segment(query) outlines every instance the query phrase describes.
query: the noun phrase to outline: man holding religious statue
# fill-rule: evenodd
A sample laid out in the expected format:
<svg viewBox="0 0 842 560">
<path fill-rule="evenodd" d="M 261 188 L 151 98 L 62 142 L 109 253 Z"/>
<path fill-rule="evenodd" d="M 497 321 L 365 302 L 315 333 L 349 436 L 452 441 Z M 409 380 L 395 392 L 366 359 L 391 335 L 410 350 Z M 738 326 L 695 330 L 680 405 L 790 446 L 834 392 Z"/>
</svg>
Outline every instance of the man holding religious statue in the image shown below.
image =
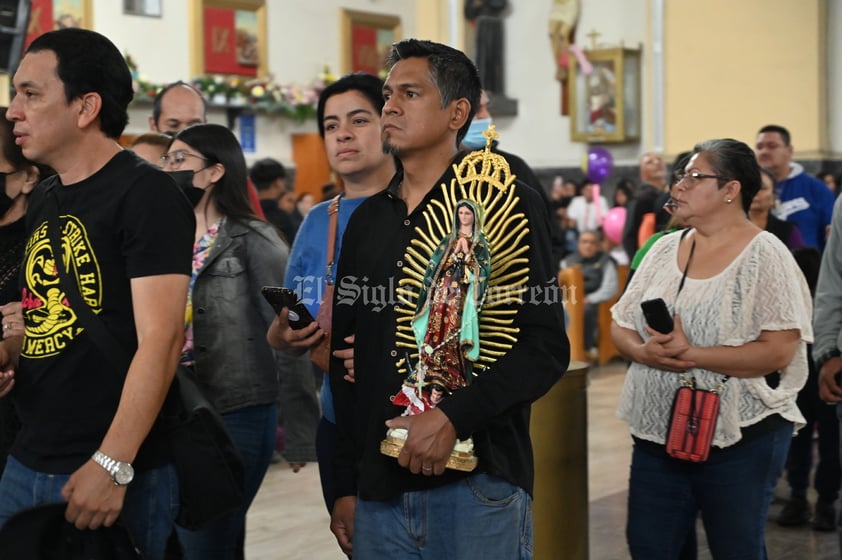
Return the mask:
<svg viewBox="0 0 842 560">
<path fill-rule="evenodd" d="M 569 349 L 551 252 L 550 217 L 538 192 L 513 178 L 505 158 L 490 151 L 493 129 L 485 149 L 467 153 L 458 150 L 478 105 L 481 88 L 477 69 L 464 53 L 440 44 L 410 38 L 393 45 L 389 58 L 390 72 L 385 84 L 382 129 L 383 148 L 402 161 L 388 188 L 362 203 L 348 223 L 339 260 L 334 305 L 330 378 L 337 418 L 338 439 L 334 474 L 337 496 L 330 527 L 343 550 L 357 560 L 388 558 L 514 558 L 531 556 L 532 536 L 531 509 L 534 470 L 529 432 L 530 404 L 553 386 L 569 365 Z M 353 385 L 343 378 L 348 373 L 355 375 Z"/>
</svg>

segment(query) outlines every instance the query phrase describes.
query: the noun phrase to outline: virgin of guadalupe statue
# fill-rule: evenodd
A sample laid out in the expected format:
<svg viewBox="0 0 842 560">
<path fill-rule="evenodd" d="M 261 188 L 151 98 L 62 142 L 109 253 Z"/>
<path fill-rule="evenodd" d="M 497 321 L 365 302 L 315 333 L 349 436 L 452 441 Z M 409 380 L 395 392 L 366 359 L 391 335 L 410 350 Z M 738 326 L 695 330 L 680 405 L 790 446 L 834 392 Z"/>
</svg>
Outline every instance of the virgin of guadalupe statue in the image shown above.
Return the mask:
<svg viewBox="0 0 842 560">
<path fill-rule="evenodd" d="M 452 231 L 441 242 L 433 254 L 426 270 L 412 322 L 412 327 L 418 348 L 418 359 L 416 367 L 412 368 L 399 394 L 393 397 L 393 404 L 407 406 L 405 414 L 415 414 L 434 407 L 440 398 L 470 383 L 472 375 L 472 365 L 479 355 L 479 315 L 488 281 L 491 263 L 488 245 L 482 230 L 482 213 L 477 204 L 469 200 L 461 200 L 456 206 Z"/>
</svg>

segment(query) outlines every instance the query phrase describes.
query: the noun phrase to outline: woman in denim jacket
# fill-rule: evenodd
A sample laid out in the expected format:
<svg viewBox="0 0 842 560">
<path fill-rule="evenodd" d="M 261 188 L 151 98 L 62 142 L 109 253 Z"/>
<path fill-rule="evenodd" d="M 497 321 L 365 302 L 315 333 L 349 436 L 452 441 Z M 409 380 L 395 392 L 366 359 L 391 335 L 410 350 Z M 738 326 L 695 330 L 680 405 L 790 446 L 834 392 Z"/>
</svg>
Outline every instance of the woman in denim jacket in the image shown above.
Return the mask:
<svg viewBox="0 0 842 560">
<path fill-rule="evenodd" d="M 275 356 L 264 336 L 275 315 L 271 307 L 261 296 L 260 287 L 267 285 L 282 285 L 289 249 L 272 226 L 255 215 L 248 199 L 245 161 L 238 141 L 226 127 L 214 124 L 200 124 L 182 130 L 174 139 L 163 159 L 165 169 L 174 172 L 174 178 L 194 205 L 197 224 L 192 276 L 185 319 L 185 342 L 181 363 L 192 367 L 200 387 L 220 412 L 243 457 L 246 470 L 246 501 L 239 510 L 221 517 L 199 531 L 177 530 L 187 559 L 234 559 L 243 556 L 246 514 L 267 470 L 274 447 L 277 418 L 278 377 Z"/>
</svg>

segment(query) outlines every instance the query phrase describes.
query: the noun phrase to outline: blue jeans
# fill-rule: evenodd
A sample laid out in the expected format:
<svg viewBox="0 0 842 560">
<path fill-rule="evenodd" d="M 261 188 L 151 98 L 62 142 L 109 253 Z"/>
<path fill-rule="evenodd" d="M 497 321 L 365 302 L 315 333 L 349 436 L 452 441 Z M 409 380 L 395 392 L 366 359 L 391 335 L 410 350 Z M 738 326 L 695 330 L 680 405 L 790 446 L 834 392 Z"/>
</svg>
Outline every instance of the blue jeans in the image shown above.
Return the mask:
<svg viewBox="0 0 842 560">
<path fill-rule="evenodd" d="M 404 493 L 398 498 L 385 502 L 358 500 L 354 522 L 353 553 L 354 560 L 378 560 L 387 558 L 445 560 L 449 559 L 482 558 L 531 559 L 533 540 L 531 498 L 526 491 L 499 478 L 485 474 L 477 474 L 455 483 L 431 490 Z"/>
<path fill-rule="evenodd" d="M 144 558 L 148 560 L 163 560 L 167 541 L 173 527 L 178 510 L 178 494 L 177 479 L 174 467 L 170 465 L 139 473 L 128 487 L 120 520 L 128 529 L 137 547 L 141 549 Z M 38 505 L 65 502 L 60 491 L 71 476 L 41 473 L 28 468 L 10 455 L 0 483 L 0 527 L 15 513 Z"/>
<path fill-rule="evenodd" d="M 636 444 L 633 449 L 628 504 L 627 537 L 632 558 L 650 560 L 672 560 L 679 557 L 679 552 L 695 523 L 696 515 L 700 510 L 712 557 L 733 560 L 761 560 L 766 558 L 764 528 L 774 489 L 783 469 L 792 436 L 792 424 L 787 424 L 771 431 L 760 434 L 731 448 L 713 450 L 707 462 L 695 463 L 674 459 Z"/>
<path fill-rule="evenodd" d="M 269 465 L 275 443 L 277 420 L 277 404 L 269 404 L 243 408 L 223 415 L 223 419 L 227 428 L 242 456 L 245 468 L 245 502 L 238 510 L 220 517 L 198 531 L 191 531 L 178 527 L 178 536 L 182 545 L 185 560 L 225 560 L 243 558 L 246 528 L 246 514 L 261 484 Z"/>
</svg>

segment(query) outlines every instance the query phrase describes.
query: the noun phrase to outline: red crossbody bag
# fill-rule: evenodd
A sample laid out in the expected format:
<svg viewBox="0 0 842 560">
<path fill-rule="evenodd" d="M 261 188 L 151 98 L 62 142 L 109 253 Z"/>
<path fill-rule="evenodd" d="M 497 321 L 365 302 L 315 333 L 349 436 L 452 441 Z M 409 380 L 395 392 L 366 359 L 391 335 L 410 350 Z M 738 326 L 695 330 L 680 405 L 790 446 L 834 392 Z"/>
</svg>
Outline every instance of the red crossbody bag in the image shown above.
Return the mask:
<svg viewBox="0 0 842 560">
<path fill-rule="evenodd" d="M 713 390 L 700 389 L 695 386 L 695 379 L 682 376 L 683 386 L 677 390 L 673 403 L 666 443 L 666 451 L 672 457 L 693 462 L 705 462 L 708 458 L 716 426 L 720 405 L 720 392 L 728 379 L 727 375 Z"/>
</svg>

